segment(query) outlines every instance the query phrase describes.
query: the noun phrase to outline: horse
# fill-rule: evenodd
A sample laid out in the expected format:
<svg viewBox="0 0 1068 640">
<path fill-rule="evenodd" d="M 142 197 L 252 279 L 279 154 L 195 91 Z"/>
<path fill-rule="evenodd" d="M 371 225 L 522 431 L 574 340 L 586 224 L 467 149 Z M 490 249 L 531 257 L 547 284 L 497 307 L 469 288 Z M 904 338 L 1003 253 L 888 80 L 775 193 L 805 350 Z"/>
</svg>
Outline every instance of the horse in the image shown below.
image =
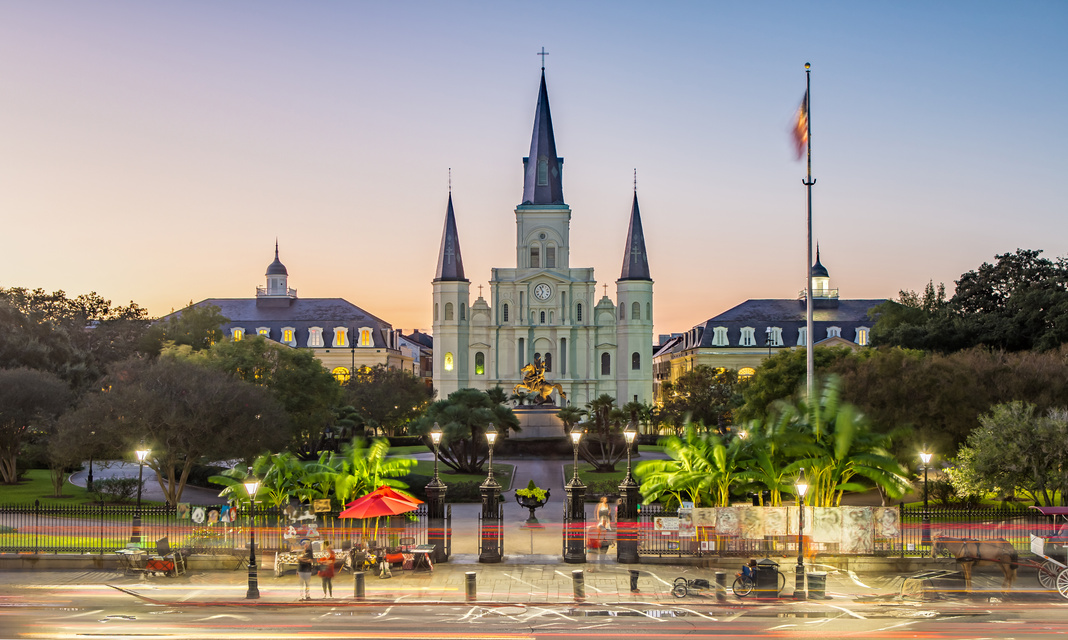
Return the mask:
<svg viewBox="0 0 1068 640">
<path fill-rule="evenodd" d="M 946 537 L 935 534 L 932 539 L 932 557 L 942 556 L 955 558 L 962 568 L 965 578 L 966 590 L 971 591 L 973 566 L 985 564 L 997 564 L 1003 572 L 1004 578 L 1002 586 L 1003 591 L 1009 590 L 1015 580 L 1018 566 L 1018 553 L 1014 546 L 1006 540 L 1001 538 L 984 540 Z"/>
<path fill-rule="evenodd" d="M 551 384 L 544 381 L 530 383 L 522 382 L 513 387 L 513 394 L 518 394 L 520 390 L 524 390 L 534 397 L 535 404 L 542 404 L 550 402 L 552 392 L 556 391 L 559 395 L 562 401 L 566 401 L 567 396 L 560 384 Z"/>
</svg>

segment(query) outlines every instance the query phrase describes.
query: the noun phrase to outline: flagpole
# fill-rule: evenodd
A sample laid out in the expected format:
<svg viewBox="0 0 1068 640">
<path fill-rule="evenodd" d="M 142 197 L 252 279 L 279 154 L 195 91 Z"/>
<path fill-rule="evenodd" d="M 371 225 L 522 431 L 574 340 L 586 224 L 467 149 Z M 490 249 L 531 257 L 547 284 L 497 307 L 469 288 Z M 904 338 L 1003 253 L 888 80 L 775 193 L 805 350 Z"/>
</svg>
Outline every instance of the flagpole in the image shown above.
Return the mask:
<svg viewBox="0 0 1068 640">
<path fill-rule="evenodd" d="M 816 183 L 812 176 L 810 88 L 810 64 L 805 62 L 806 78 L 805 108 L 806 118 L 807 175 L 803 182 L 807 189 L 807 259 L 805 267 L 806 279 L 806 377 L 807 403 L 810 411 L 814 410 L 814 354 L 812 276 L 813 257 L 812 252 L 812 186 Z"/>
</svg>

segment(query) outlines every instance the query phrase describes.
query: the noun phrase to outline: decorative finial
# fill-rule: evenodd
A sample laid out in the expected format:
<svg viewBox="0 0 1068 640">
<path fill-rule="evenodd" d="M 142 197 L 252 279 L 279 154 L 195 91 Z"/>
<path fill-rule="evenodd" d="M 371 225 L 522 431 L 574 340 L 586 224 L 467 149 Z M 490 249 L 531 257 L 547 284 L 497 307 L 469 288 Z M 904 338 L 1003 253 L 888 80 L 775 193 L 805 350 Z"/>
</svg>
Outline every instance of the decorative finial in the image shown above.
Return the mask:
<svg viewBox="0 0 1068 640">
<path fill-rule="evenodd" d="M 634 192 L 636 193 L 637 178 L 636 177 L 636 168 L 634 168 L 634 176 L 633 180 L 634 184 Z"/>
<path fill-rule="evenodd" d="M 451 166 L 448 170 L 448 189 L 450 196 L 451 194 Z"/>
<path fill-rule="evenodd" d="M 604 289 L 604 294 L 607 298 L 607 284 L 605 284 L 603 285 Z"/>
<path fill-rule="evenodd" d="M 542 57 L 542 61 L 541 68 L 543 72 L 545 69 L 545 56 L 550 54 L 548 54 L 545 50 L 543 46 L 540 53 L 535 54 Z"/>
<path fill-rule="evenodd" d="M 276 236 L 275 258 L 277 260 L 279 257 L 279 251 L 278 240 Z"/>
</svg>

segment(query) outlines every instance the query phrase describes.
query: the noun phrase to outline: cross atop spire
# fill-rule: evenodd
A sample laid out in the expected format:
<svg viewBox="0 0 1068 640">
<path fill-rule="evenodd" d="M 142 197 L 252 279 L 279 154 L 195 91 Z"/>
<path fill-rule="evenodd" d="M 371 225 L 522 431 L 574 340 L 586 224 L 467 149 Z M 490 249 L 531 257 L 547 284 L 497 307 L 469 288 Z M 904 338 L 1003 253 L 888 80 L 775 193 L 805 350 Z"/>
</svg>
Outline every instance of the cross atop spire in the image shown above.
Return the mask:
<svg viewBox="0 0 1068 640">
<path fill-rule="evenodd" d="M 541 65 L 541 69 L 544 73 L 545 67 L 545 56 L 549 55 L 549 53 L 545 51 L 544 47 L 542 47 L 540 52 L 535 55 L 537 55 L 541 56 L 542 60 Z"/>
</svg>

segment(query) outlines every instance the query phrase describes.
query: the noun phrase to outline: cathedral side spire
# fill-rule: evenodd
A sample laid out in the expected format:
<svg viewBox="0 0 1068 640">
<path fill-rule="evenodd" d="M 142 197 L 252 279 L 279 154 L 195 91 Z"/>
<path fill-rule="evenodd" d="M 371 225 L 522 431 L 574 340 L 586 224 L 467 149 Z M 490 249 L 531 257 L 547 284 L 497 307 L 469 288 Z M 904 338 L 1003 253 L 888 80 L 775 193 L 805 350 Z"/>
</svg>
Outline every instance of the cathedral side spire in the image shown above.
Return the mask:
<svg viewBox="0 0 1068 640">
<path fill-rule="evenodd" d="M 450 191 L 445 221 L 441 243 L 435 281 L 457 281 L 468 282 L 464 274 L 462 259 L 452 200 L 450 186 Z"/>
<path fill-rule="evenodd" d="M 522 205 L 564 205 L 562 191 L 562 159 L 557 156 L 544 71 L 543 67 L 529 156 L 524 159 L 525 173 Z"/>
<path fill-rule="evenodd" d="M 636 280 L 651 281 L 639 208 L 636 191 L 634 192 L 631 216 L 622 266 L 620 280 Z"/>
</svg>

